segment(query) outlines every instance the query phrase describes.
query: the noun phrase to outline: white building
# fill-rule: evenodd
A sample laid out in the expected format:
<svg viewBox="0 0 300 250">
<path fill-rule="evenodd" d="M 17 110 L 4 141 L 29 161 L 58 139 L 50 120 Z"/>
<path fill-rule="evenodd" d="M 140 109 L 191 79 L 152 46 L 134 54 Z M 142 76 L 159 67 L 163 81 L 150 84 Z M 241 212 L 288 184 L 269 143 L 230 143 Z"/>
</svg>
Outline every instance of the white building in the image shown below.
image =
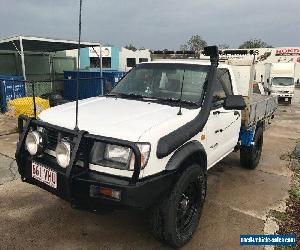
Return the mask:
<svg viewBox="0 0 300 250">
<path fill-rule="evenodd" d="M 119 53 L 119 67 L 121 71 L 128 71 L 138 63 L 147 62 L 151 60 L 151 55 L 149 50 L 148 49 L 132 51 L 122 47 Z"/>
<path fill-rule="evenodd" d="M 252 49 L 255 53 L 256 61 L 256 80 L 259 81 L 262 75 L 264 77 L 265 69 L 265 63 L 286 62 L 292 62 L 296 63 L 295 74 L 295 78 L 296 80 L 300 79 L 300 47 L 280 47 L 278 48 L 265 48 L 247 49 L 248 53 Z M 221 58 L 226 59 L 238 59 L 249 60 L 253 59 L 253 55 L 248 54 L 243 54 L 244 49 L 224 49 Z M 241 51 L 241 55 L 235 52 Z M 233 50 L 235 53 L 229 53 Z"/>
<path fill-rule="evenodd" d="M 150 50 L 147 49 L 134 51 L 123 48 L 120 49 L 116 47 L 101 47 L 102 57 L 102 68 L 105 70 L 109 70 L 128 71 L 137 64 L 143 62 L 147 62 L 151 60 Z M 99 68 L 100 64 L 99 55 L 100 57 L 100 47 L 98 46 L 93 48 L 92 47 L 88 48 L 81 49 L 80 58 L 80 69 L 87 69 Z M 67 56 L 77 57 L 77 50 L 72 50 L 70 51 L 66 51 Z"/>
</svg>

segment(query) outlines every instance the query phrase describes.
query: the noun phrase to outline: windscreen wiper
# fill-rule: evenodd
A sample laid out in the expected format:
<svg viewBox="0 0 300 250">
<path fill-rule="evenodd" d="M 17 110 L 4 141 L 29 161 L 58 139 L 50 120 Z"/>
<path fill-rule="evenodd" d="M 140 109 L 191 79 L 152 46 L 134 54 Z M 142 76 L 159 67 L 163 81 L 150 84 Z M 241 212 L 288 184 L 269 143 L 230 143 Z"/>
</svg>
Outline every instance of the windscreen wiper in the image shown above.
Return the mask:
<svg viewBox="0 0 300 250">
<path fill-rule="evenodd" d="M 186 100 L 181 99 L 180 101 L 180 99 L 170 98 L 160 98 L 157 100 L 162 101 L 169 102 L 178 103 L 182 103 L 192 105 L 198 105 L 198 103 L 192 101 Z"/>
<path fill-rule="evenodd" d="M 147 97 L 139 94 L 131 93 L 111 93 L 104 96 L 110 97 L 123 98 L 138 99 L 142 99 Z"/>
<path fill-rule="evenodd" d="M 118 97 L 118 94 L 112 93 L 108 93 L 110 94 L 105 94 L 106 97 Z"/>
</svg>

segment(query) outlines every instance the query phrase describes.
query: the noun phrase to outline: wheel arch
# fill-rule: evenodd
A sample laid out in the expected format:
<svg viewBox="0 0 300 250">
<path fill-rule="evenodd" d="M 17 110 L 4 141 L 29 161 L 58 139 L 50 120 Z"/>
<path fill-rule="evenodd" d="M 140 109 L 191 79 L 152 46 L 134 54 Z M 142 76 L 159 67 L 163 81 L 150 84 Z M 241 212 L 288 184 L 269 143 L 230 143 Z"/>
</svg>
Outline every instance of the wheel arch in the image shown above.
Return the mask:
<svg viewBox="0 0 300 250">
<path fill-rule="evenodd" d="M 179 148 L 177 149 L 168 162 L 166 166 L 166 171 L 178 170 L 186 167 L 187 163 L 191 162 L 195 162 L 199 164 L 200 166 L 204 168 L 204 169 L 206 173 L 207 167 L 207 155 L 205 150 L 203 146 L 200 142 L 193 140 L 195 141 L 190 141 L 185 144 Z"/>
</svg>

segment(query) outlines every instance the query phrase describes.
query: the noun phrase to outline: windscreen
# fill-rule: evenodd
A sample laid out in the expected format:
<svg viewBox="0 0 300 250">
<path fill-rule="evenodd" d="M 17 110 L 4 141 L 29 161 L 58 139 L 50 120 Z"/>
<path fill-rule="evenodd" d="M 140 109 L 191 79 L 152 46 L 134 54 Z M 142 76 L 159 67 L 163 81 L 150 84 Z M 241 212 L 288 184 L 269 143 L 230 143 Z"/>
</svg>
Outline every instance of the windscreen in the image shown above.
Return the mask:
<svg viewBox="0 0 300 250">
<path fill-rule="evenodd" d="M 146 98 L 180 100 L 188 102 L 199 103 L 202 97 L 204 86 L 208 76 L 209 66 L 203 65 L 180 64 L 172 63 L 151 63 L 147 64 L 140 64 L 129 72 L 115 87 L 111 92 L 111 94 L 126 94 L 142 96 Z M 181 87 L 182 89 L 182 98 L 181 95 Z"/>
<path fill-rule="evenodd" d="M 284 86 L 289 86 L 294 85 L 294 79 L 290 77 L 275 77 L 272 79 L 272 83 L 273 85 Z"/>
</svg>

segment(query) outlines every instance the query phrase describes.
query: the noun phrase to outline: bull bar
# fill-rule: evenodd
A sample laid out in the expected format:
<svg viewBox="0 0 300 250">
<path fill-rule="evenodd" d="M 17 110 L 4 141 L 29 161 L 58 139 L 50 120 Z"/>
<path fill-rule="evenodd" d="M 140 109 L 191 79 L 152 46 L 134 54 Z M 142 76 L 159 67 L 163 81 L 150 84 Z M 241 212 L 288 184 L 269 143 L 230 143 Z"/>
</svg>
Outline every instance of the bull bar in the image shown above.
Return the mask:
<svg viewBox="0 0 300 250">
<path fill-rule="evenodd" d="M 131 149 L 135 157 L 134 168 L 132 176 L 128 182 L 131 190 L 135 188 L 139 179 L 141 164 L 141 154 L 139 149 L 134 142 L 102 136 L 90 134 L 85 131 L 80 131 L 72 130 L 54 125 L 32 118 L 22 115 L 20 115 L 18 119 L 18 131 L 20 135 L 19 141 L 17 145 L 16 158 L 19 172 L 23 181 L 39 186 L 28 174 L 28 163 L 27 165 L 29 155 L 25 149 L 25 141 L 28 133 L 32 127 L 40 126 L 44 128 L 52 129 L 61 132 L 67 133 L 73 136 L 73 143 L 74 145 L 71 151 L 70 163 L 65 170 L 64 176 L 65 184 L 64 182 L 66 193 L 63 195 L 55 194 L 71 202 L 74 202 L 74 195 L 72 185 L 74 178 L 83 176 L 89 174 L 89 154 L 85 152 L 82 170 L 78 174 L 78 171 L 74 171 L 74 167 L 76 162 L 79 148 L 83 140 L 87 142 L 101 142 L 103 143 L 126 147 Z M 85 150 L 89 150 L 90 144 Z M 42 186 L 42 188 L 47 190 L 47 188 Z M 49 191 L 53 193 L 50 189 Z"/>
</svg>

